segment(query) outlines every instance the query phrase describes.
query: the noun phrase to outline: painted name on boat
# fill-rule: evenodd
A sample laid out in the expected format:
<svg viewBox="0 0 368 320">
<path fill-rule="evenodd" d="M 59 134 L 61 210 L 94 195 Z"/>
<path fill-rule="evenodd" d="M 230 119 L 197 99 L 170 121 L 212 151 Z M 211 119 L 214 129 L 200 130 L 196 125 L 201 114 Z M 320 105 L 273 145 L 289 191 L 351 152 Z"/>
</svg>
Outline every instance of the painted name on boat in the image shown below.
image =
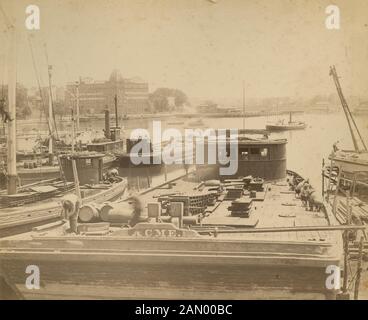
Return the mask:
<svg viewBox="0 0 368 320">
<path fill-rule="evenodd" d="M 196 231 L 187 229 L 181 229 L 177 227 L 171 223 L 140 223 L 132 228 L 128 229 L 123 229 L 115 232 L 114 235 L 119 236 L 124 236 L 140 238 L 188 238 L 197 237 L 200 235 Z"/>
<path fill-rule="evenodd" d="M 146 229 L 142 230 L 129 230 L 129 236 L 140 237 L 181 237 L 183 236 L 183 232 L 182 230 L 172 229 Z"/>
</svg>

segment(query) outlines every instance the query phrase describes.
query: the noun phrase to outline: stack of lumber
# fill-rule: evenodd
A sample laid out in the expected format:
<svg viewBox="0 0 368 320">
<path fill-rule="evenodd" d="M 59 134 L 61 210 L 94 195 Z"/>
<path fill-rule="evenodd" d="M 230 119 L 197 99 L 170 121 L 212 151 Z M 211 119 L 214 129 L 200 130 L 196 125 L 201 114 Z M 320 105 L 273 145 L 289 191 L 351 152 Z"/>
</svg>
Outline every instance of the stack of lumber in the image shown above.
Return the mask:
<svg viewBox="0 0 368 320">
<path fill-rule="evenodd" d="M 227 200 L 232 200 L 239 199 L 243 194 L 243 188 L 241 187 L 234 187 L 232 188 L 227 188 L 226 199 Z"/>
<path fill-rule="evenodd" d="M 182 202 L 184 205 L 184 216 L 191 215 L 195 215 L 201 213 L 203 213 L 207 206 L 212 206 L 216 203 L 217 194 L 213 192 L 208 193 L 188 195 L 172 195 L 168 197 L 159 197 L 157 201 L 161 202 L 165 201 L 169 203 L 174 202 Z"/>
<path fill-rule="evenodd" d="M 243 198 L 232 201 L 231 206 L 228 207 L 229 211 L 230 211 L 232 216 L 237 216 L 249 218 L 250 209 L 252 204 L 252 199 L 243 197 Z"/>
</svg>

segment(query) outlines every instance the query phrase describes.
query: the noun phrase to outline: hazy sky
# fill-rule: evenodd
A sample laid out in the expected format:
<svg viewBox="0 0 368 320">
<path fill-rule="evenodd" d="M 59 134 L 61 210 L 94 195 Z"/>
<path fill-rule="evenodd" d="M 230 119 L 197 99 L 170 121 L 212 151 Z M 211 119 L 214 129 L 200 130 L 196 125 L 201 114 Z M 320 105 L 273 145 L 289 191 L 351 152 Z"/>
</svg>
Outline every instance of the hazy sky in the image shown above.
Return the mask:
<svg viewBox="0 0 368 320">
<path fill-rule="evenodd" d="M 368 0 L 333 1 L 303 0 L 218 0 L 215 4 L 207 0 L 59 0 L 15 0 L 0 0 L 0 4 L 8 15 L 16 18 L 18 33 L 18 80 L 29 86 L 37 86 L 27 37 L 31 32 L 38 65 L 45 86 L 47 77 L 47 66 L 43 44 L 46 43 L 49 61 L 54 67 L 53 82 L 58 85 L 75 80 L 80 76 L 102 80 L 107 79 L 113 68 L 119 68 L 124 77 L 139 77 L 148 81 L 151 90 L 161 86 L 181 88 L 191 97 L 219 97 L 236 98 L 241 96 L 242 80 L 247 84 L 247 96 L 253 97 L 276 96 L 304 96 L 335 92 L 332 80 L 328 74 L 330 65 L 335 63 L 346 93 L 363 94 L 368 90 Z M 25 9 L 28 4 L 37 4 L 41 12 L 41 30 L 30 32 L 25 29 Z M 325 26 L 325 8 L 331 4 L 339 5 L 341 13 L 341 30 L 327 30 Z M 6 40 L 4 31 L 0 35 L 0 43 Z M 0 54 L 6 54 L 6 47 L 1 45 Z M 0 30 L 5 31 L 5 25 L 1 23 Z"/>
</svg>

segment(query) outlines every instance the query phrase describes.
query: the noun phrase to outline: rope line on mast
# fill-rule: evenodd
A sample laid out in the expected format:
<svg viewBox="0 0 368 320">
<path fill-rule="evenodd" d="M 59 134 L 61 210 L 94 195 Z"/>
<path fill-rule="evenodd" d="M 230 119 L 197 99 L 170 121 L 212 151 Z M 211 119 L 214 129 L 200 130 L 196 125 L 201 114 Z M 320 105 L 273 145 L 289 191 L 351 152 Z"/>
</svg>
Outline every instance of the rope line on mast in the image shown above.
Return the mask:
<svg viewBox="0 0 368 320">
<path fill-rule="evenodd" d="M 45 103 L 45 99 L 44 99 L 42 90 L 41 85 L 40 77 L 38 71 L 34 55 L 34 52 L 31 40 L 31 36 L 29 34 L 28 36 L 29 46 L 30 48 L 33 66 L 36 77 L 36 79 L 38 86 L 40 96 L 41 100 L 41 104 L 43 108 L 43 112 L 47 115 Z M 52 133 L 52 132 L 49 121 L 47 121 L 49 132 L 50 136 Z"/>
<path fill-rule="evenodd" d="M 360 142 L 362 145 L 365 151 L 367 151 L 368 150 L 359 130 L 353 116 L 352 115 L 348 105 L 342 91 L 341 87 L 336 70 L 335 66 L 331 66 L 330 69 L 330 74 L 333 78 L 336 87 L 345 115 L 346 116 L 349 128 L 352 138 L 355 150 L 360 153 L 360 150 L 358 142 L 356 137 L 354 133 L 353 126 L 354 126 L 356 132 L 357 132 Z"/>
</svg>

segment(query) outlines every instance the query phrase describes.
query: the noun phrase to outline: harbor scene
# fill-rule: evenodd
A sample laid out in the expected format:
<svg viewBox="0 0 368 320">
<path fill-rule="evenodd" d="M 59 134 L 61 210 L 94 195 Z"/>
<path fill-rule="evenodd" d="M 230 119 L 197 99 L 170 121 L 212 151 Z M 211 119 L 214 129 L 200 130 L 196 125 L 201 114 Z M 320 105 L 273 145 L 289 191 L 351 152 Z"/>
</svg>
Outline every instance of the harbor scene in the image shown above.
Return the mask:
<svg viewBox="0 0 368 320">
<path fill-rule="evenodd" d="M 273 38 L 258 39 L 257 32 L 244 26 L 244 34 L 231 33 L 244 23 L 237 7 L 246 10 L 250 25 L 262 31 L 269 11 L 276 10 L 284 18 L 296 23 L 292 14 L 260 0 L 265 7 L 245 1 L 174 1 L 176 5 L 108 1 L 106 6 L 93 0 L 89 6 L 82 1 L 74 0 L 64 6 L 57 1 L 29 7 L 27 3 L 0 2 L 4 46 L 0 55 L 0 300 L 103 300 L 107 299 L 130 300 L 367 300 L 368 296 L 368 102 L 363 54 L 367 50 L 356 41 L 358 36 L 334 36 L 330 50 L 326 44 L 313 53 L 303 47 L 329 39 L 329 26 L 336 24 L 339 4 L 318 15 L 319 9 L 307 1 L 278 2 L 294 13 L 305 9 L 311 21 L 323 23 L 297 26 L 302 33 L 310 28 L 324 31 L 305 40 L 293 33 L 281 42 L 274 56 L 261 50 L 274 46 Z M 197 46 L 214 56 L 199 56 L 195 62 L 182 52 L 183 47 L 167 25 L 168 20 L 188 37 L 183 40 L 189 46 Z M 38 20 L 46 12 L 57 20 L 58 12 L 70 15 L 71 25 L 59 29 L 45 17 L 45 30 Z M 338 11 L 356 19 L 354 26 L 359 31 L 361 18 L 356 4 Z M 275 36 L 292 28 L 284 21 L 271 33 Z M 112 14 L 111 22 L 99 15 L 95 25 L 86 19 L 100 13 Z M 136 35 L 148 40 L 155 37 L 146 53 Z M 91 46 L 90 55 L 79 51 L 82 45 Z M 113 13 L 115 8 L 126 10 L 122 18 Z M 242 54 L 234 53 L 221 43 L 234 46 Z M 262 51 L 258 68 L 250 50 L 255 56 Z M 121 38 L 105 35 L 105 30 L 118 33 Z M 129 23 L 136 31 L 118 29 Z M 288 53 L 290 43 L 299 59 Z M 102 51 L 111 53 L 111 57 L 100 58 Z M 102 48 L 98 43 L 107 43 L 110 49 Z M 174 43 L 169 53 L 168 38 Z M 214 21 L 225 23 L 222 30 Z M 165 57 L 151 56 L 149 50 Z M 91 29 L 97 37 L 92 42 Z M 76 11 L 84 17 L 78 21 Z M 64 43 L 71 51 L 61 49 Z M 51 37 L 58 34 L 60 42 Z"/>
</svg>

